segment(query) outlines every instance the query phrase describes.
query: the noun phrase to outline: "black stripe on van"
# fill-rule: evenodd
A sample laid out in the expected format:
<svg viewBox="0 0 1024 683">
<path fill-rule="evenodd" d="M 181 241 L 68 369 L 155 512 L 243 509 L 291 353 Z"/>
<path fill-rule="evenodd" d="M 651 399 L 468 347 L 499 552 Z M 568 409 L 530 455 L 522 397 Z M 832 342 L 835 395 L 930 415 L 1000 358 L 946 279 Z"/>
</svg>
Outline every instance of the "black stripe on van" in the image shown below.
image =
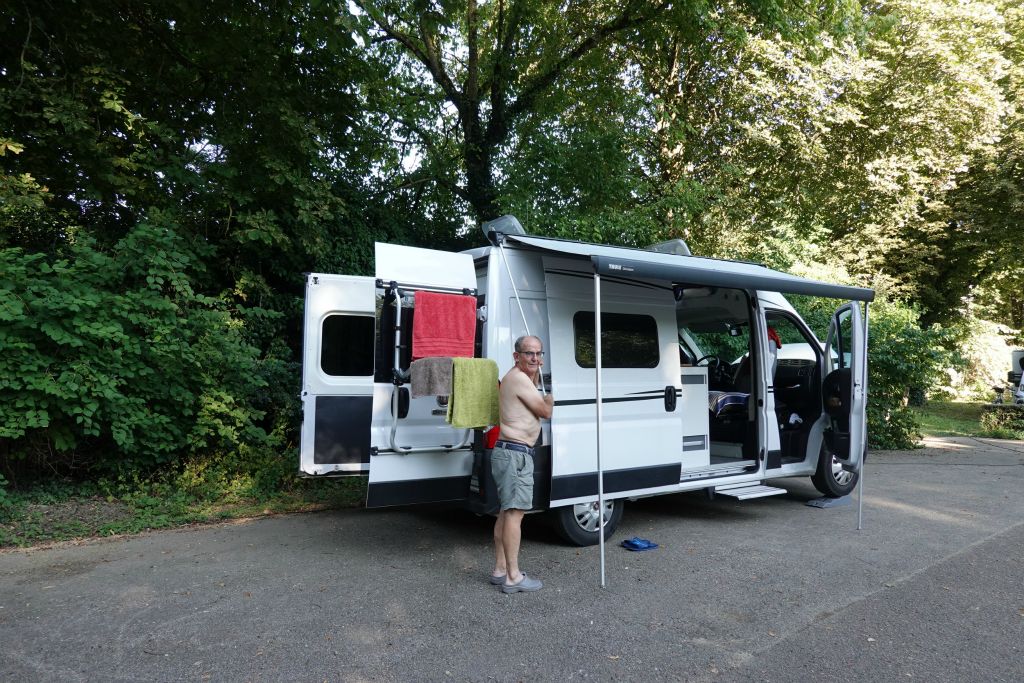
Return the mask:
<svg viewBox="0 0 1024 683">
<path fill-rule="evenodd" d="M 640 395 L 635 395 L 619 397 L 602 397 L 602 404 L 625 402 L 653 400 L 664 400 L 664 389 L 650 392 L 644 392 Z M 595 398 L 555 401 L 553 405 L 558 406 L 592 405 L 596 404 L 596 396 Z"/>
<path fill-rule="evenodd" d="M 425 503 L 459 501 L 465 500 L 469 493 L 470 475 L 463 476 L 370 483 L 367 488 L 366 507 L 370 508 Z"/>
<path fill-rule="evenodd" d="M 370 463 L 370 428 L 373 396 L 317 396 L 315 400 L 314 435 L 314 463 L 320 465 L 363 463 Z"/>
<path fill-rule="evenodd" d="M 611 493 L 679 484 L 681 473 L 681 463 L 644 467 L 614 470 L 604 472 L 604 493 Z M 597 495 L 597 472 L 553 477 L 551 485 L 551 501 Z"/>
</svg>

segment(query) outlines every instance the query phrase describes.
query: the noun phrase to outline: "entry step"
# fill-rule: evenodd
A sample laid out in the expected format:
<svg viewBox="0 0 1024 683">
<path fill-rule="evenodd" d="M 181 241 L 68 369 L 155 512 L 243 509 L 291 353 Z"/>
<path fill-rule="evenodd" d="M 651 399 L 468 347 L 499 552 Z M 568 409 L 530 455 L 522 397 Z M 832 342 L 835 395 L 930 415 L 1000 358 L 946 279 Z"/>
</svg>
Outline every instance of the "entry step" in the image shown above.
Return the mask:
<svg viewBox="0 0 1024 683">
<path fill-rule="evenodd" d="M 715 493 L 732 497 L 742 500 L 778 495 L 787 493 L 786 489 L 762 485 L 742 485 L 733 485 L 714 488 Z"/>
</svg>

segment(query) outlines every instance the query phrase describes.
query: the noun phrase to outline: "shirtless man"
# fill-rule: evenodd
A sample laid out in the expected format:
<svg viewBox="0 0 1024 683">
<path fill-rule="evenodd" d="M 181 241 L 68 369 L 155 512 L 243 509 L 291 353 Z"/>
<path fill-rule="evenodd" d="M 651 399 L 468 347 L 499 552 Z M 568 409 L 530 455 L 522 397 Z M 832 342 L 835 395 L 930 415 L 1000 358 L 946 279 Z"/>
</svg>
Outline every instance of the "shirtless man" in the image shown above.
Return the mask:
<svg viewBox="0 0 1024 683">
<path fill-rule="evenodd" d="M 540 433 L 540 418 L 549 419 L 552 414 L 553 399 L 551 393 L 541 396 L 537 387 L 543 360 L 542 341 L 535 336 L 523 336 L 516 340 L 514 353 L 515 365 L 502 379 L 499 391 L 500 413 L 500 434 L 491 455 L 492 475 L 497 485 L 500 509 L 494 529 L 496 563 L 490 579 L 492 584 L 501 585 L 503 593 L 527 592 L 539 590 L 542 586 L 542 581 L 527 576 L 519 570 L 518 559 L 521 536 L 521 523 L 525 512 L 533 507 L 533 447 Z"/>
</svg>

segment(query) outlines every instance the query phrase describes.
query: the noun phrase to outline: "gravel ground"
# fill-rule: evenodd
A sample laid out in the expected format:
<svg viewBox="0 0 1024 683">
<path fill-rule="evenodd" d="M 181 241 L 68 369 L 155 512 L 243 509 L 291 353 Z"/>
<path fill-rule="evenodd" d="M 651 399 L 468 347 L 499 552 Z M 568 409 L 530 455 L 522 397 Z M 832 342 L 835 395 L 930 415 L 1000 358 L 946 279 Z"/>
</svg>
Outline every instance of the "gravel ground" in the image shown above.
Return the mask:
<svg viewBox="0 0 1024 683">
<path fill-rule="evenodd" d="M 817 495 L 806 479 L 785 480 L 787 495 L 742 502 L 687 493 L 637 501 L 629 507 L 615 540 L 640 534 L 662 545 L 655 551 L 632 554 L 610 543 L 606 549 L 607 586 L 598 586 L 599 550 L 564 547 L 535 517 L 527 520 L 522 557 L 523 568 L 546 582 L 540 593 L 506 596 L 488 584 L 490 520 L 447 509 L 349 510 L 299 515 L 0 553 L 0 680 L 135 681 L 467 681 L 664 680 L 673 681 L 1024 680 L 1024 442 L 950 438 L 930 441 L 924 450 L 870 453 L 865 490 L 863 531 L 855 531 L 857 504 L 823 510 L 803 505 Z"/>
</svg>

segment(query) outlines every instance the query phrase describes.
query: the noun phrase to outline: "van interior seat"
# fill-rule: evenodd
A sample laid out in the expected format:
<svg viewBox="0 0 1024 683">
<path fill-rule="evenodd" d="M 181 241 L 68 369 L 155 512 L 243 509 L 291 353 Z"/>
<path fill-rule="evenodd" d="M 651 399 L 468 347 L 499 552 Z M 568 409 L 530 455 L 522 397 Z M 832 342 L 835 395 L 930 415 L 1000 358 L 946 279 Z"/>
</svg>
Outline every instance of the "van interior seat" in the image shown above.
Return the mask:
<svg viewBox="0 0 1024 683">
<path fill-rule="evenodd" d="M 746 414 L 750 394 L 741 392 L 717 391 L 713 390 L 708 392 L 708 408 L 712 415 L 716 418 L 726 417 L 730 415 Z"/>
</svg>

